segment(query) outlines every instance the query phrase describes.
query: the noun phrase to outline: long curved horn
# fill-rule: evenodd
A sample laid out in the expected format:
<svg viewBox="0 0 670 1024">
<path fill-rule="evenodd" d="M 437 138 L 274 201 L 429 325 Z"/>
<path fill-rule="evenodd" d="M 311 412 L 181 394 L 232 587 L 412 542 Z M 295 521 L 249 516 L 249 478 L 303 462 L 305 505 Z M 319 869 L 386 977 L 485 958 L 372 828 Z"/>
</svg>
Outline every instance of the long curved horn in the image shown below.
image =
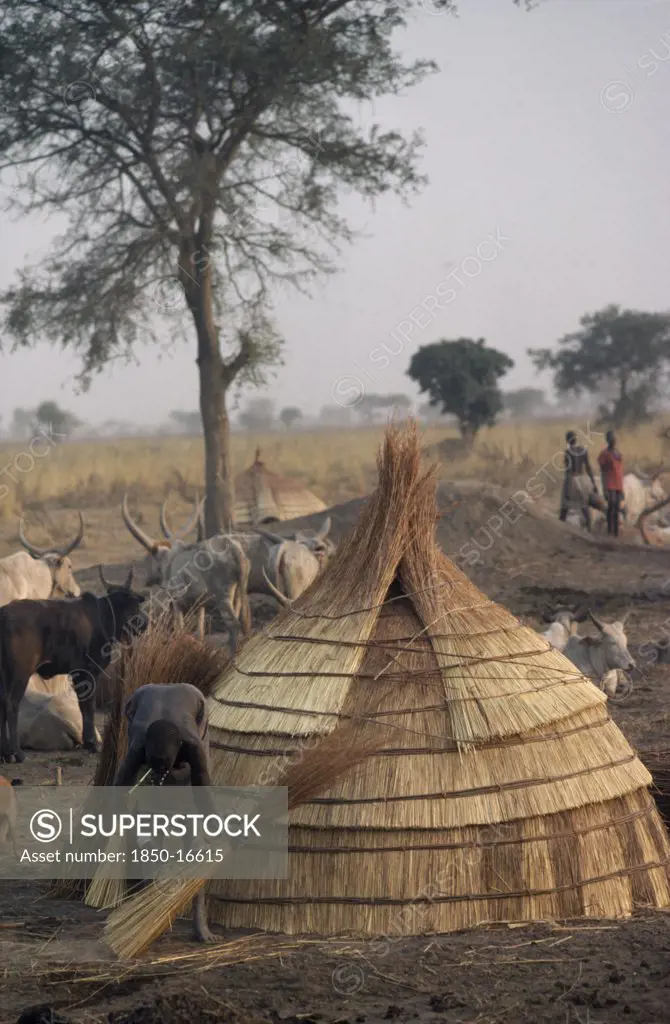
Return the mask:
<svg viewBox="0 0 670 1024">
<path fill-rule="evenodd" d="M 258 526 L 251 527 L 252 531 L 270 540 L 274 543 L 284 543 L 288 539 Z"/>
<path fill-rule="evenodd" d="M 605 627 L 603 622 L 596 617 L 590 609 L 588 612 L 588 616 L 591 620 L 602 633 Z"/>
<path fill-rule="evenodd" d="M 122 516 L 125 524 L 132 536 L 149 552 L 153 552 L 157 546 L 157 542 L 142 530 L 133 520 L 128 509 L 127 498 L 128 497 L 125 493 L 122 505 Z"/>
<path fill-rule="evenodd" d="M 316 532 L 314 536 L 314 540 L 320 541 L 324 541 L 330 531 L 332 525 L 330 515 L 324 521 L 320 529 Z"/>
<path fill-rule="evenodd" d="M 264 567 L 262 570 L 265 580 L 273 594 L 284 607 L 289 607 L 292 605 L 292 601 L 288 598 L 270 581 Z"/>
<path fill-rule="evenodd" d="M 159 516 L 159 524 L 164 537 L 168 540 L 173 540 L 173 535 L 167 524 L 166 513 L 166 506 L 167 502 L 165 499 L 161 506 Z"/>
<path fill-rule="evenodd" d="M 637 528 L 639 529 L 645 544 L 650 545 L 650 540 L 646 531 L 645 522 L 648 516 L 658 511 L 664 507 L 670 504 L 670 497 L 666 497 L 666 498 L 643 510 L 637 520 Z"/>
<path fill-rule="evenodd" d="M 79 528 L 76 536 L 70 543 L 63 548 L 54 548 L 53 550 L 62 557 L 66 557 L 68 555 L 80 545 L 84 535 L 84 521 L 81 511 L 79 511 Z"/>
<path fill-rule="evenodd" d="M 50 547 L 40 548 L 32 544 L 26 538 L 24 530 L 24 517 L 22 516 L 19 521 L 18 536 L 19 540 L 22 545 L 33 557 L 38 558 L 51 553 L 54 553 L 54 549 Z"/>
<path fill-rule="evenodd" d="M 198 526 L 201 515 L 201 506 L 198 494 L 196 493 L 194 511 L 192 516 L 189 520 L 186 525 L 177 531 L 170 530 L 167 524 L 166 510 L 167 500 L 162 503 L 160 513 L 160 525 L 165 538 L 169 540 L 184 539 L 192 530 Z"/>
<path fill-rule="evenodd" d="M 588 608 L 584 605 L 580 605 L 577 609 L 573 616 L 574 621 L 577 623 L 584 623 L 589 616 Z"/>
</svg>

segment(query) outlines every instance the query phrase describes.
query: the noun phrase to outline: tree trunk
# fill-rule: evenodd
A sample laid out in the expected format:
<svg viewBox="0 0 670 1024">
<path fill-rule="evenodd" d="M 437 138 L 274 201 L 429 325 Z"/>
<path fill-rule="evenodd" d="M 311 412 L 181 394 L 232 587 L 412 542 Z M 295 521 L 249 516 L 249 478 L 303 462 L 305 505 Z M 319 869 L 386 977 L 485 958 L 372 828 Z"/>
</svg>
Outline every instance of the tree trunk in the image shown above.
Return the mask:
<svg viewBox="0 0 670 1024">
<path fill-rule="evenodd" d="M 226 406 L 226 392 L 228 384 L 226 379 L 217 336 L 212 337 L 207 330 L 198 330 L 198 360 L 200 383 L 200 409 L 203 423 L 205 454 L 205 536 L 210 537 L 222 532 L 231 530 L 233 525 L 234 500 L 230 446 L 230 426 Z"/>
<path fill-rule="evenodd" d="M 226 393 L 233 379 L 221 354 L 218 331 L 214 318 L 212 288 L 212 274 L 209 259 L 198 259 L 201 249 L 192 239 L 182 245 L 180 255 L 180 274 L 186 297 L 196 328 L 198 348 L 197 362 L 199 370 L 200 394 L 200 408 L 203 426 L 205 453 L 205 537 L 209 538 L 221 532 L 232 530 L 234 517 L 234 493 L 230 452 L 230 428 L 226 405 Z"/>
</svg>

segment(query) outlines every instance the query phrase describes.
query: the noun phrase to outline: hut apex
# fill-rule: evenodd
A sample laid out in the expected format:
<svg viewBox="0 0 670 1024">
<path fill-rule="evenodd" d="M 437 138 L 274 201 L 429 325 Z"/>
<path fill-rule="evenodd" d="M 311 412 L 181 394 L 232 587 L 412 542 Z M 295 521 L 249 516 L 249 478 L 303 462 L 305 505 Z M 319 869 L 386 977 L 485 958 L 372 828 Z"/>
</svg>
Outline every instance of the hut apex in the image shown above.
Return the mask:
<svg viewBox="0 0 670 1024">
<path fill-rule="evenodd" d="M 257 447 L 253 464 L 235 478 L 235 520 L 237 526 L 259 525 L 289 519 L 297 518 L 326 510 L 325 504 L 310 491 L 297 479 L 282 476 L 269 470 L 261 459 L 261 448 Z"/>
<path fill-rule="evenodd" d="M 670 903 L 667 869 L 670 841 L 648 789 L 652 778 L 609 715 L 604 695 L 543 639 L 481 593 L 442 552 L 434 540 L 436 511 L 434 471 L 422 472 L 416 424 L 388 429 L 379 459 L 379 486 L 364 506 L 358 525 L 310 588 L 247 645 L 214 686 L 209 704 L 214 780 L 225 785 L 271 784 L 305 752 L 353 738 L 375 750 L 319 795 L 290 813 L 289 879 L 217 881 L 208 886 L 209 918 L 231 928 L 252 928 L 278 932 L 366 935 L 448 932 L 485 923 L 630 915 L 636 905 L 667 907 Z"/>
</svg>

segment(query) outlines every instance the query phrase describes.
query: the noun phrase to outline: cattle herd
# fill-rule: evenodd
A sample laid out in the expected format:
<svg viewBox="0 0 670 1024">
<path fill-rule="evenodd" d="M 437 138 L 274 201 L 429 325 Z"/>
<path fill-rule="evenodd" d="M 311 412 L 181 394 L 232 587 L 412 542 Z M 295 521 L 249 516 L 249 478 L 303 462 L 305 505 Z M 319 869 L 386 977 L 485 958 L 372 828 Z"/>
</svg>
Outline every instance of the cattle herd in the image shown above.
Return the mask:
<svg viewBox="0 0 670 1024">
<path fill-rule="evenodd" d="M 78 534 L 65 547 L 38 548 L 27 539 L 22 518 L 17 533 L 24 549 L 0 560 L 0 760 L 23 760 L 22 746 L 53 750 L 80 744 L 95 752 L 99 739 L 94 723 L 95 691 L 100 676 L 109 666 L 114 645 L 141 632 L 156 614 L 169 610 L 178 622 L 195 613 L 200 634 L 204 637 L 208 620 L 223 635 L 232 655 L 237 649 L 241 637 L 251 631 L 250 595 L 262 595 L 290 605 L 311 583 L 335 552 L 328 517 L 318 531 L 299 531 L 284 537 L 263 526 L 204 539 L 203 504 L 197 498 L 189 521 L 179 532 L 170 529 L 164 502 L 159 517 L 162 539 L 151 537 L 131 515 L 126 494 L 121 507 L 122 521 L 146 553 L 138 566 L 146 581 L 143 593 L 133 590 L 134 566 L 122 586 L 108 583 L 99 569 L 104 590 L 102 597 L 80 591 L 69 556 L 84 539 L 84 523 L 80 512 Z M 545 617 L 550 624 L 542 636 L 612 698 L 619 684 L 636 665 L 628 649 L 624 619 L 607 624 L 591 614 L 560 609 Z M 590 618 L 598 635 L 579 635 L 579 625 Z M 655 479 L 653 499 L 662 498 Z M 195 531 L 196 540 L 186 539 Z"/>
<path fill-rule="evenodd" d="M 135 565 L 122 585 L 109 584 L 100 568 L 103 596 L 80 592 L 69 555 L 81 544 L 85 526 L 80 512 L 77 536 L 65 547 L 38 548 L 27 540 L 22 519 L 19 525 L 19 539 L 24 549 L 0 560 L 0 761 L 23 761 L 22 745 L 48 749 L 55 738 L 74 734 L 87 750 L 97 751 L 98 739 L 94 720 L 96 687 L 100 676 L 109 666 L 115 645 L 143 631 L 154 615 L 169 611 L 181 622 L 185 614 L 197 614 L 199 632 L 204 635 L 207 618 L 225 630 L 231 655 L 236 651 L 241 636 L 251 632 L 250 594 L 261 594 L 289 604 L 307 588 L 336 550 L 329 536 L 331 521 L 327 518 L 318 531 L 298 531 L 285 538 L 263 527 L 203 539 L 203 504 L 196 499 L 193 516 L 178 534 L 168 527 L 165 502 L 160 511 L 161 540 L 150 537 L 132 517 L 125 495 L 121 512 L 126 527 L 147 553 L 138 566 L 144 572 L 146 589 L 141 593 L 133 588 Z M 65 719 L 76 711 L 79 717 L 72 730 L 62 721 L 47 728 L 46 702 L 68 706 Z M 41 730 L 35 728 L 35 706 L 41 713 Z M 198 539 L 189 543 L 186 536 L 195 529 Z"/>
</svg>

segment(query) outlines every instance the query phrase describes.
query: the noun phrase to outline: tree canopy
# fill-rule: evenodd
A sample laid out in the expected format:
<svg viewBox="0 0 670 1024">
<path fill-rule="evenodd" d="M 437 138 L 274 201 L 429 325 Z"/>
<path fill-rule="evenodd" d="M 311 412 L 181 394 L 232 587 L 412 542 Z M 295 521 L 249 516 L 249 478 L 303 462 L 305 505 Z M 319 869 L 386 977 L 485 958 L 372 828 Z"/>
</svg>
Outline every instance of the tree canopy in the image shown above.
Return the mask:
<svg viewBox="0 0 670 1024">
<path fill-rule="evenodd" d="M 601 396 L 607 392 L 611 393 L 610 403 L 600 411 L 617 426 L 634 425 L 650 416 L 654 399 L 660 394 L 670 362 L 670 315 L 666 313 L 649 313 L 610 305 L 598 312 L 584 315 L 580 321 L 580 329 L 559 339 L 558 349 L 530 349 L 529 353 L 539 370 L 552 369 L 555 388 L 560 393 L 588 393 Z"/>
<path fill-rule="evenodd" d="M 264 397 L 260 397 L 250 400 L 246 407 L 239 415 L 239 424 L 249 431 L 266 431 L 272 429 L 275 416 L 275 405 L 271 398 Z"/>
<path fill-rule="evenodd" d="M 336 269 L 339 247 L 356 236 L 338 206 L 342 188 L 371 200 L 389 191 L 408 196 L 424 182 L 416 166 L 421 140 L 372 123 L 361 127 L 353 109 L 368 109 L 381 96 L 401 93 L 435 69 L 431 62 L 401 58 L 394 41 L 421 0 L 184 0 L 49 0 L 0 0 L 0 166 L 14 211 L 61 215 L 67 226 L 48 256 L 35 267 L 26 267 L 2 296 L 5 332 L 16 343 L 29 346 L 42 339 L 80 351 L 84 383 L 114 358 L 130 358 L 138 342 L 184 337 L 189 322 L 195 336 L 205 443 L 206 535 L 231 526 L 233 501 L 226 394 L 233 384 L 263 381 L 263 365 L 277 361 L 281 339 L 273 322 L 270 294 L 276 283 L 306 288 L 315 276 Z"/>
<path fill-rule="evenodd" d="M 292 426 L 292 425 L 302 419 L 302 412 L 298 407 L 292 406 L 282 408 L 279 418 L 283 425 L 289 430 Z"/>
<path fill-rule="evenodd" d="M 529 387 L 503 392 L 503 402 L 505 410 L 513 417 L 532 417 L 548 405 L 545 390 Z"/>
<path fill-rule="evenodd" d="M 13 413 L 12 432 L 15 436 L 24 437 L 34 433 L 41 429 L 47 429 L 56 433 L 62 438 L 66 438 L 74 428 L 82 425 L 82 421 L 74 414 L 61 408 L 54 400 L 44 400 L 34 409 L 15 408 Z"/>
<path fill-rule="evenodd" d="M 506 354 L 487 346 L 484 338 L 476 340 L 462 338 L 454 341 L 442 340 L 419 348 L 410 361 L 408 376 L 417 383 L 422 393 L 428 393 L 432 405 L 441 407 L 441 412 L 456 415 L 463 438 L 472 439 L 483 426 L 492 426 L 503 407 L 503 398 L 498 381 L 513 367 L 514 363 Z"/>
<path fill-rule="evenodd" d="M 411 406 L 411 401 L 407 395 L 400 393 L 384 395 L 364 392 L 356 406 L 356 411 L 365 423 L 372 423 L 377 412 L 390 410 L 407 413 Z"/>
</svg>

